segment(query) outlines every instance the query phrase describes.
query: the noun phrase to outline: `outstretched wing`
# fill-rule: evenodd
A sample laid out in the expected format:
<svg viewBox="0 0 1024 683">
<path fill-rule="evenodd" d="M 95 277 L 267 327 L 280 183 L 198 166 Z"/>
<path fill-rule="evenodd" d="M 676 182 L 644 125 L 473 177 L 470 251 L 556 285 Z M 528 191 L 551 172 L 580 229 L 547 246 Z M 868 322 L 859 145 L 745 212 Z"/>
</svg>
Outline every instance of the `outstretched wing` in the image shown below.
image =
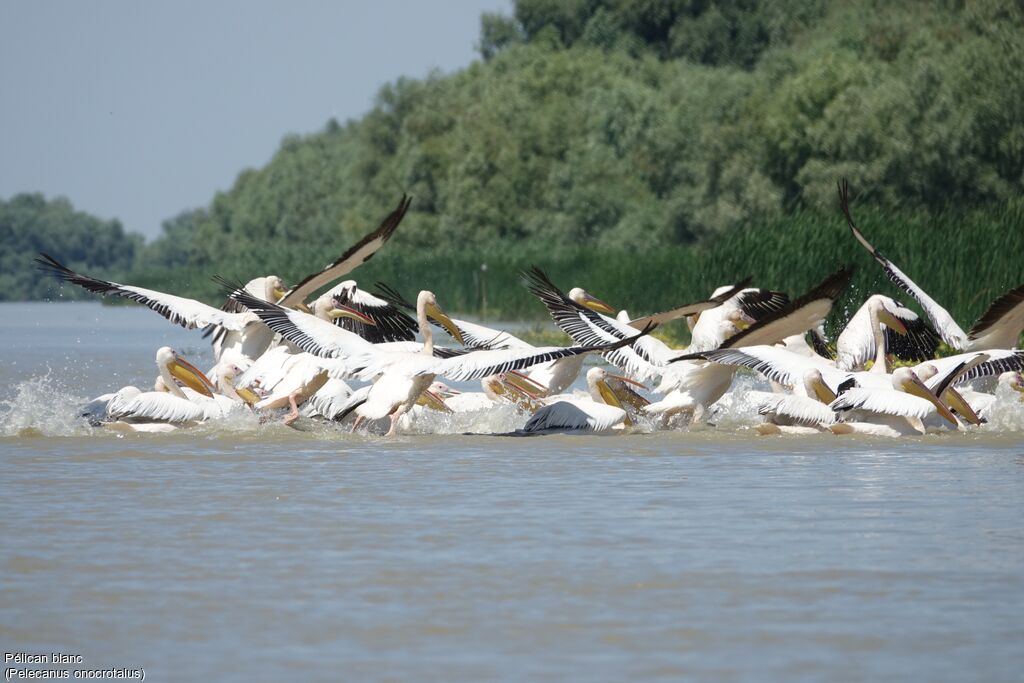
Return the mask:
<svg viewBox="0 0 1024 683">
<path fill-rule="evenodd" d="M 707 300 L 689 304 L 667 311 L 635 319 L 629 322 L 629 326 L 639 329 L 650 323 L 663 324 L 679 318 L 699 313 L 719 306 L 731 298 L 741 293 L 746 286 L 750 282 L 750 278 L 746 278 L 739 284 L 731 287 L 722 293 Z M 748 300 L 752 307 L 756 305 L 755 297 L 751 296 Z M 762 290 L 749 290 L 753 292 Z"/>
<path fill-rule="evenodd" d="M 365 236 L 333 262 L 320 271 L 309 275 L 291 289 L 279 303 L 286 307 L 293 307 L 302 303 L 312 294 L 319 289 L 342 277 L 372 257 L 390 238 L 402 220 L 409 207 L 412 199 L 404 194 L 398 207 L 387 216 L 377 229 Z"/>
<path fill-rule="evenodd" d="M 195 300 L 177 296 L 158 291 L 103 280 L 75 272 L 65 266 L 50 255 L 43 253 L 34 260 L 41 269 L 52 274 L 60 280 L 74 284 L 88 291 L 105 296 L 110 295 L 128 299 L 146 306 L 174 324 L 190 329 L 215 325 L 231 330 L 240 331 L 248 324 L 255 321 L 255 317 L 242 313 L 233 313 L 224 311 Z"/>
<path fill-rule="evenodd" d="M 952 347 L 961 351 L 967 344 L 967 336 L 949 313 L 887 258 L 883 255 L 867 240 L 854 223 L 849 206 L 849 193 L 848 184 L 844 179 L 838 186 L 840 207 L 843 212 L 853 236 L 867 249 L 882 267 L 891 281 L 917 301 L 931 320 L 943 340 Z"/>
</svg>

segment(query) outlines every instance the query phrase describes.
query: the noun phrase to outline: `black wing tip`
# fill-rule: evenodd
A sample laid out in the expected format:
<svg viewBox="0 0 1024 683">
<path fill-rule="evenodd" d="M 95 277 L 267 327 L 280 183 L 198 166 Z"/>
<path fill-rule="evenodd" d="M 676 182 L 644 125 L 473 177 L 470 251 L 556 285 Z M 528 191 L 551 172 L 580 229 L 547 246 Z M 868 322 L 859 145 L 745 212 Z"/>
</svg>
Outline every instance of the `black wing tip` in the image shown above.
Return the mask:
<svg viewBox="0 0 1024 683">
<path fill-rule="evenodd" d="M 66 266 L 54 257 L 45 252 L 41 252 L 33 260 L 38 269 L 51 274 L 63 280 L 75 274 L 71 269 Z"/>
</svg>

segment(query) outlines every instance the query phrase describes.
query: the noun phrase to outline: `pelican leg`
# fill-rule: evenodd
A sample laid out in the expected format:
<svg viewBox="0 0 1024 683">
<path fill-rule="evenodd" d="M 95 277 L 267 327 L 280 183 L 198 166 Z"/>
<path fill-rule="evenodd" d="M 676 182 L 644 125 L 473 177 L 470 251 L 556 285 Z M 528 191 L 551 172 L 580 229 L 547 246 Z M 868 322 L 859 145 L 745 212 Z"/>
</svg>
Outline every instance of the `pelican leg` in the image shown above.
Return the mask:
<svg viewBox="0 0 1024 683">
<path fill-rule="evenodd" d="M 386 435 L 388 437 L 396 436 L 397 424 L 402 415 L 406 412 L 407 404 L 403 404 L 390 415 L 391 424 L 390 428 Z"/>
<path fill-rule="evenodd" d="M 354 421 L 350 433 L 354 433 L 360 425 L 365 419 L 363 415 L 358 415 Z"/>
<path fill-rule="evenodd" d="M 288 399 L 291 410 L 284 420 L 284 425 L 290 425 L 298 419 L 299 415 L 296 399 L 298 392 L 289 393 Z"/>
</svg>

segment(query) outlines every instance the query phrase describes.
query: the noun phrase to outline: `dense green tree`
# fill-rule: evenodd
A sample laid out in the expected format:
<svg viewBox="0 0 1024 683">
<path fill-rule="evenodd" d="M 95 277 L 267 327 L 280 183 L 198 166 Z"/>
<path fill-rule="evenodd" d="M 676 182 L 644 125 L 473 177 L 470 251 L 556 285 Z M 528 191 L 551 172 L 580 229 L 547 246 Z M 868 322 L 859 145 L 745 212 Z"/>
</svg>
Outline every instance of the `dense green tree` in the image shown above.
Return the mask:
<svg viewBox="0 0 1024 683">
<path fill-rule="evenodd" d="M 0 301 L 38 299 L 55 295 L 57 291 L 54 281 L 34 270 L 33 259 L 39 252 L 46 252 L 74 267 L 110 276 L 122 276 L 132 268 L 137 253 L 141 250 L 142 238 L 138 235 L 125 233 L 117 220 L 103 220 L 82 212 L 75 211 L 69 201 L 63 198 L 48 200 L 39 194 L 19 194 L 6 201 L 0 200 L 0 284 Z M 86 298 L 83 292 L 64 291 L 67 298 Z"/>
</svg>

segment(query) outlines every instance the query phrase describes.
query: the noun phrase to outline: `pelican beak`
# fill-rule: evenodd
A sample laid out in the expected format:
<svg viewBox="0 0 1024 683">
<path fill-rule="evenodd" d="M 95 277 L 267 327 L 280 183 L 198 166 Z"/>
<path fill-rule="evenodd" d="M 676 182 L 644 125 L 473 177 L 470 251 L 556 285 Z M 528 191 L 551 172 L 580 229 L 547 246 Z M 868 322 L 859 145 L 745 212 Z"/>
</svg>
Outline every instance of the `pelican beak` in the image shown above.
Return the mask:
<svg viewBox="0 0 1024 683">
<path fill-rule="evenodd" d="M 902 336 L 907 335 L 907 329 L 904 323 L 889 312 L 883 308 L 878 314 L 878 321 Z"/>
<path fill-rule="evenodd" d="M 613 316 L 616 314 L 616 310 L 605 302 L 593 296 L 586 292 L 584 292 L 581 297 L 579 303 L 589 309 L 601 313 Z"/>
<path fill-rule="evenodd" d="M 952 388 L 948 388 L 943 394 L 943 397 L 952 409 L 956 411 L 964 420 L 974 425 L 981 425 L 982 421 L 970 405 L 959 392 Z"/>
<path fill-rule="evenodd" d="M 504 373 L 502 379 L 505 383 L 514 387 L 532 399 L 536 399 L 542 397 L 547 391 L 547 387 L 533 380 L 526 375 L 517 371 L 511 371 Z"/>
<path fill-rule="evenodd" d="M 313 314 L 312 310 L 304 303 L 300 303 L 294 306 L 295 310 L 297 310 L 309 314 Z"/>
<path fill-rule="evenodd" d="M 461 394 L 462 392 L 458 390 L 451 388 L 447 389 L 437 393 L 437 395 L 444 399 L 449 398 L 453 396 Z"/>
<path fill-rule="evenodd" d="M 168 370 L 173 377 L 179 380 L 185 385 L 199 393 L 209 397 L 213 397 L 214 386 L 204 373 L 190 363 L 177 356 L 168 364 Z"/>
<path fill-rule="evenodd" d="M 253 405 L 261 400 L 260 396 L 252 390 L 248 388 L 237 389 L 236 387 L 235 391 L 244 402 L 248 405 Z"/>
<path fill-rule="evenodd" d="M 601 397 L 606 404 L 614 407 L 623 408 L 622 404 L 618 397 L 605 380 L 598 380 L 596 383 L 596 387 Z"/>
<path fill-rule="evenodd" d="M 828 405 L 835 401 L 837 397 L 835 393 L 822 381 L 818 380 L 814 380 L 812 384 L 815 396 L 823 404 Z"/>
<path fill-rule="evenodd" d="M 614 379 L 616 379 L 628 384 L 631 384 L 642 389 L 647 389 L 646 385 L 640 382 L 624 376 L 607 374 L 607 377 Z"/>
<path fill-rule="evenodd" d="M 908 393 L 926 399 L 934 405 L 939 414 L 951 424 L 958 427 L 959 425 L 955 417 L 947 407 L 942 402 L 915 374 L 913 378 L 904 384 L 904 390 Z"/>
<path fill-rule="evenodd" d="M 426 311 L 427 315 L 438 323 L 460 344 L 464 345 L 465 343 L 460 330 L 441 308 L 435 303 L 429 303 L 426 307 Z"/>
<path fill-rule="evenodd" d="M 445 403 L 441 397 L 435 393 L 429 390 L 424 390 L 417 401 L 417 403 L 435 411 L 449 413 L 453 412 Z"/>
<path fill-rule="evenodd" d="M 272 290 L 272 294 L 275 299 L 275 302 L 280 300 L 285 297 L 288 292 L 289 291 L 282 288 L 274 287 Z"/>
<path fill-rule="evenodd" d="M 351 307 L 341 303 L 335 299 L 333 302 L 334 307 L 327 313 L 331 319 L 348 318 L 356 320 L 367 325 L 376 326 L 376 321 L 367 315 Z"/>
<path fill-rule="evenodd" d="M 633 422 L 619 397 L 612 389 L 605 380 L 598 380 L 595 384 L 597 390 L 603 401 L 608 405 L 624 410 L 627 414 L 624 423 L 627 426 L 632 426 Z"/>
</svg>

